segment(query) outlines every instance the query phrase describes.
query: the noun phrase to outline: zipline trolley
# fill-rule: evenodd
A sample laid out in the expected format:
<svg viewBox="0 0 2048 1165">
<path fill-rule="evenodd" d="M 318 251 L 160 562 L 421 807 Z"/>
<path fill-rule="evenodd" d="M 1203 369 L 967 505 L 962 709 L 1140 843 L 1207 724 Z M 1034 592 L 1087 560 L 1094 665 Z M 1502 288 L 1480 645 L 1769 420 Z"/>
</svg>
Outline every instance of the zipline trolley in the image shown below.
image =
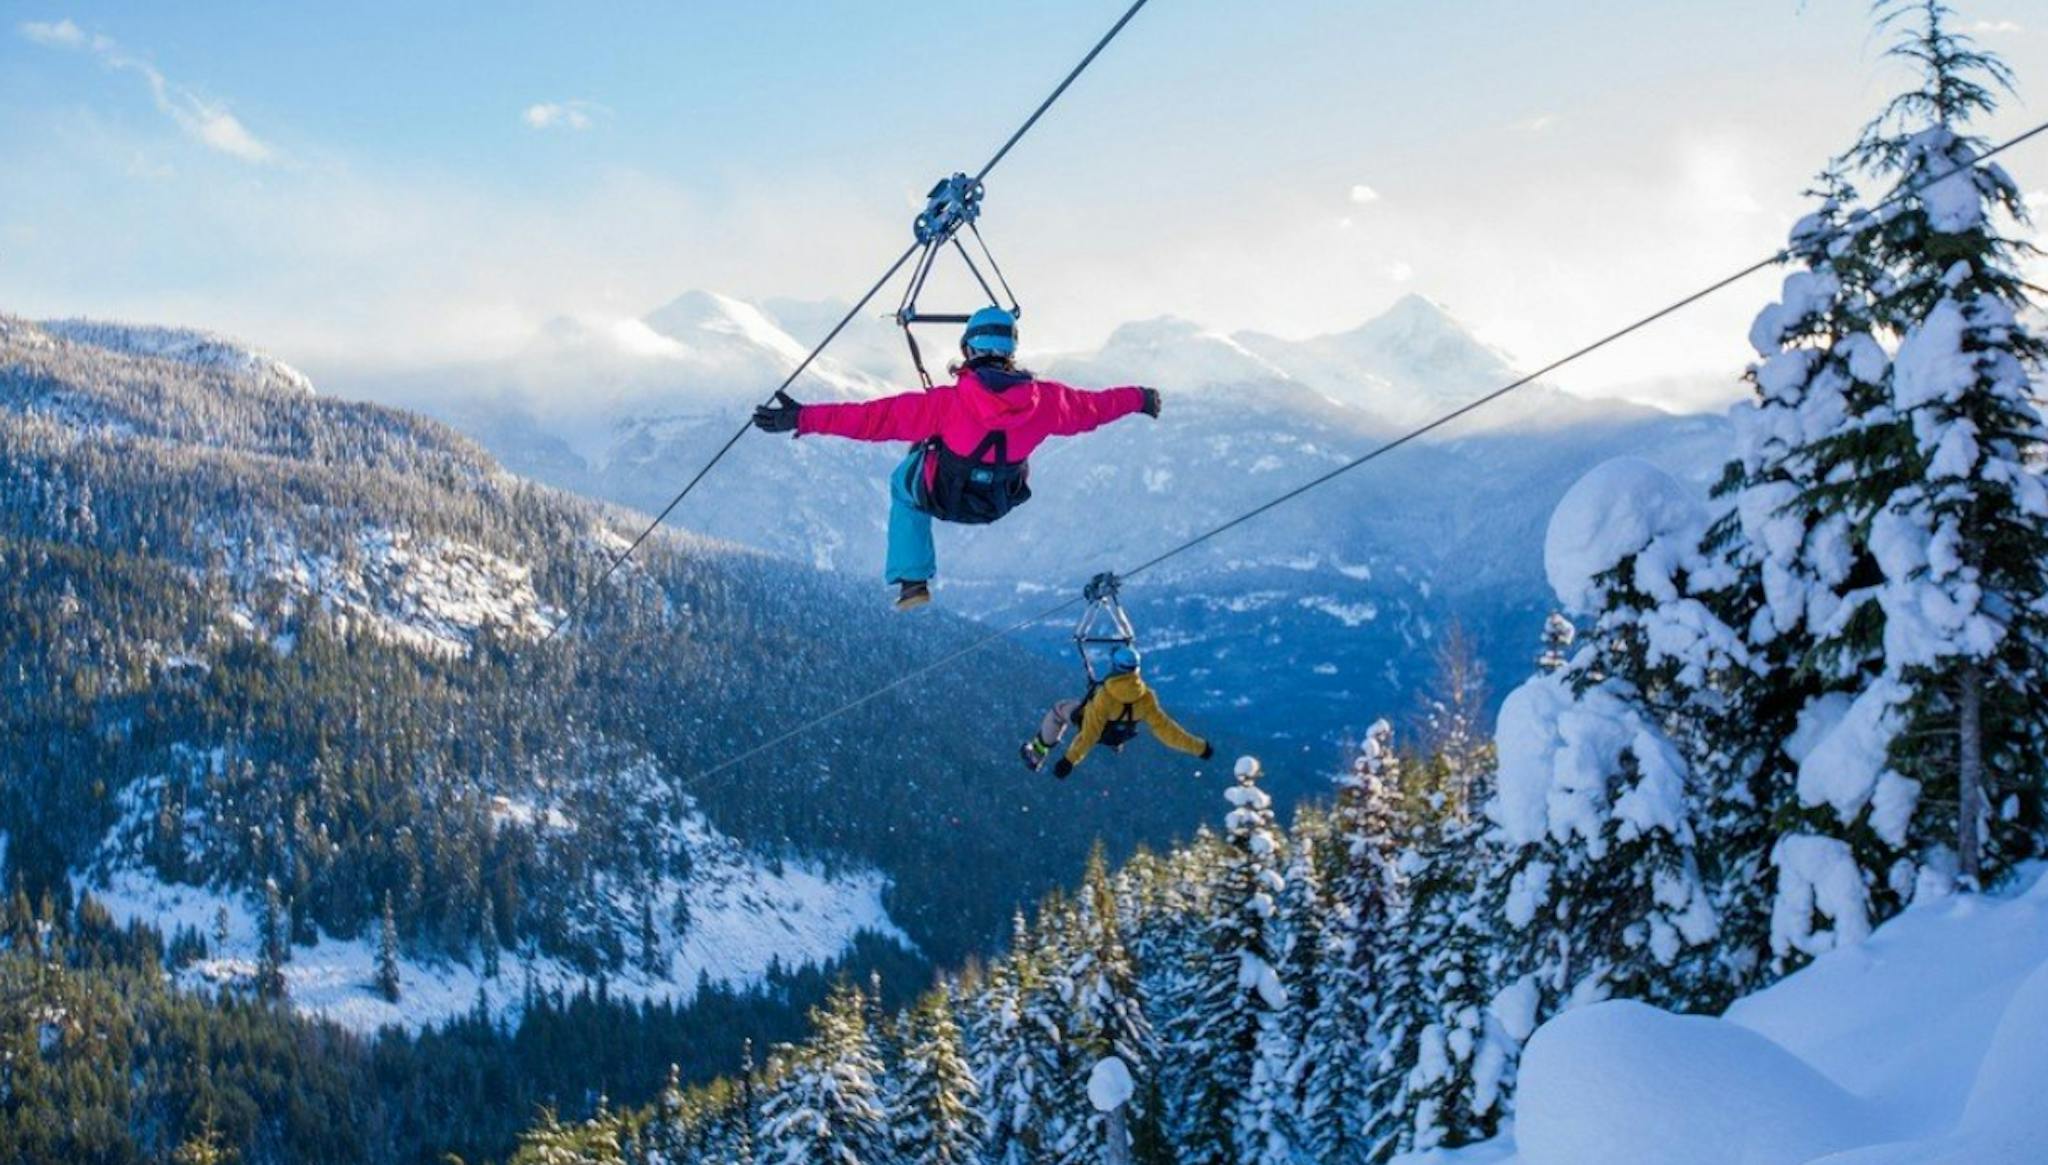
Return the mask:
<svg viewBox="0 0 2048 1165">
<path fill-rule="evenodd" d="M 1135 647 L 1135 632 L 1119 600 L 1120 580 L 1110 571 L 1095 575 L 1083 590 L 1087 605 L 1074 631 L 1074 641 L 1091 686 L 1098 684 L 1109 674 L 1108 658 L 1118 647 Z"/>
<path fill-rule="evenodd" d="M 1021 315 L 1021 307 L 976 225 L 985 191 L 982 181 L 961 172 L 940 180 L 930 191 L 926 207 L 914 220 L 914 236 L 920 248 L 913 261 L 910 280 L 893 319 L 903 330 L 916 369 L 925 389 L 933 386 L 913 330 L 916 324 L 966 324 L 969 313 L 925 313 L 916 304 L 940 252 L 950 246 L 959 256 L 992 305 L 1001 306 L 1006 298 L 1012 315 Z M 958 236 L 964 227 L 974 238 L 989 272 L 1003 292 L 1001 298 Z"/>
</svg>

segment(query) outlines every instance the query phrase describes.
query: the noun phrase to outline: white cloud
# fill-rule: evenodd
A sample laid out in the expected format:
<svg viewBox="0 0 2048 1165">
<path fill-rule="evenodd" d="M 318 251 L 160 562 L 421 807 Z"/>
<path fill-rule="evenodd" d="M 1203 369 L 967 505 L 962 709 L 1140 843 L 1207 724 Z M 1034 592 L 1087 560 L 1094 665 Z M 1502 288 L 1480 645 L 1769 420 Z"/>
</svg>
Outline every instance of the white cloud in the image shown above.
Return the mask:
<svg viewBox="0 0 2048 1165">
<path fill-rule="evenodd" d="M 1356 184 L 1351 187 L 1349 193 L 1349 199 L 1352 203 L 1362 205 L 1370 204 L 1378 201 L 1381 196 L 1375 188 L 1364 184 Z"/>
<path fill-rule="evenodd" d="M 1391 281 L 1398 283 L 1404 283 L 1410 281 L 1415 273 L 1414 267 L 1409 263 L 1403 260 L 1396 259 L 1382 266 L 1382 273 Z"/>
<path fill-rule="evenodd" d="M 1999 19 L 1997 20 L 1979 20 L 1970 26 L 1970 31 L 1981 34 L 2019 33 L 2025 31 L 2022 25 L 2012 20 Z"/>
<path fill-rule="evenodd" d="M 22 35 L 31 41 L 39 44 L 68 47 L 82 46 L 85 42 L 84 32 L 70 19 L 62 19 L 54 22 L 27 21 L 18 26 Z"/>
<path fill-rule="evenodd" d="M 36 43 L 63 48 L 88 50 L 110 69 L 134 73 L 144 80 L 158 109 L 172 119 L 186 134 L 210 148 L 245 161 L 262 163 L 272 160 L 275 152 L 224 106 L 168 79 L 162 72 L 149 63 L 127 54 L 115 41 L 103 35 L 87 36 L 74 22 L 66 19 L 55 22 L 26 22 L 19 27 L 23 36 Z"/>
<path fill-rule="evenodd" d="M 595 102 L 577 99 L 559 102 L 545 102 L 532 104 L 524 110 L 522 117 L 526 124 L 535 130 L 564 129 L 580 132 L 592 128 L 598 116 L 609 113 L 608 109 Z"/>
<path fill-rule="evenodd" d="M 1545 113 L 1527 119 L 1517 124 L 1517 128 L 1529 133 L 1542 133 L 1556 125 L 1559 120 L 1558 115 L 1551 113 Z"/>
</svg>

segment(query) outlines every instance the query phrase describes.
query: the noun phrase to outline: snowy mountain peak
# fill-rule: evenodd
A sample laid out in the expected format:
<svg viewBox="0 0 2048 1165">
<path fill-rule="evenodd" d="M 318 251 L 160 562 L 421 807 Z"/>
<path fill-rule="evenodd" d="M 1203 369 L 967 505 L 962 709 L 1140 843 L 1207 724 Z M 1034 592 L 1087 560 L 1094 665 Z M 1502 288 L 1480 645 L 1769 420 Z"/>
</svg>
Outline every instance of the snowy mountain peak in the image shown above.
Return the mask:
<svg viewBox="0 0 2048 1165">
<path fill-rule="evenodd" d="M 75 319 L 42 322 L 39 326 L 44 333 L 72 343 L 148 359 L 157 359 L 254 379 L 265 387 L 282 391 L 313 392 L 312 380 L 294 367 L 247 346 L 218 335 L 194 329 Z"/>
<path fill-rule="evenodd" d="M 527 348 L 527 354 L 564 353 L 633 359 L 680 360 L 689 357 L 689 347 L 673 337 L 657 331 L 641 319 L 629 317 L 616 319 L 580 316 L 558 316 L 547 321 Z"/>
<path fill-rule="evenodd" d="M 1448 332 L 1463 336 L 1470 336 L 1468 332 L 1445 305 L 1418 293 L 1407 293 L 1380 315 L 1360 326 L 1354 332 L 1384 331 L 1425 332 Z"/>
<path fill-rule="evenodd" d="M 808 354 L 808 347 L 784 330 L 767 312 L 747 301 L 715 292 L 692 289 L 642 318 L 646 328 L 730 367 L 736 364 L 766 363 L 785 371 L 796 366 Z M 809 374 L 846 394 L 868 395 L 879 386 L 827 356 L 814 364 Z M 771 382 L 747 386 L 756 395 L 772 386 Z"/>
<path fill-rule="evenodd" d="M 1164 315 L 1150 319 L 1126 323 L 1116 328 L 1099 351 L 1090 356 L 1061 358 L 1052 362 L 1060 374 L 1081 382 L 1118 383 L 1134 382 L 1182 388 L 1292 380 L 1286 370 L 1243 346 L 1238 340 L 1181 317 Z"/>
<path fill-rule="evenodd" d="M 1349 331 L 1294 340 L 1253 332 L 1240 333 L 1234 338 L 1247 349 L 1343 404 L 1359 407 L 1395 421 L 1413 421 L 1442 412 L 1445 406 L 1464 402 L 1511 379 L 1514 373 L 1506 356 L 1480 341 L 1441 304 L 1412 293 L 1395 302 L 1386 312 Z"/>
<path fill-rule="evenodd" d="M 1444 305 L 1412 293 L 1401 298 L 1383 314 L 1350 331 L 1328 339 L 1359 358 L 1374 361 L 1385 374 L 1410 380 L 1442 378 L 1447 374 L 1498 384 L 1513 373 L 1506 355 L 1480 341 Z"/>
</svg>

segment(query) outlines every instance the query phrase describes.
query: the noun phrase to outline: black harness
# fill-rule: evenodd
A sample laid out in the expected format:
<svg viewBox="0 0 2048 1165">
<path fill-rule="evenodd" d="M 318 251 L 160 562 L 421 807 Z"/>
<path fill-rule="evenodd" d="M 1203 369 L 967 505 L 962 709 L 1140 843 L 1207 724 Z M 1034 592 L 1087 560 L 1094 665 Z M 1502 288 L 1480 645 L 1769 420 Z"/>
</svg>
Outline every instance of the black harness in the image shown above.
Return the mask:
<svg viewBox="0 0 2048 1165">
<path fill-rule="evenodd" d="M 1134 704 L 1124 703 L 1119 714 L 1106 722 L 1098 742 L 1102 746 L 1118 751 L 1136 738 L 1138 726 Z M 1082 723 L 1086 709 L 1094 699 L 1101 684 L 1092 681 L 1084 696 L 1071 715 L 1069 721 L 1078 727 Z"/>
</svg>

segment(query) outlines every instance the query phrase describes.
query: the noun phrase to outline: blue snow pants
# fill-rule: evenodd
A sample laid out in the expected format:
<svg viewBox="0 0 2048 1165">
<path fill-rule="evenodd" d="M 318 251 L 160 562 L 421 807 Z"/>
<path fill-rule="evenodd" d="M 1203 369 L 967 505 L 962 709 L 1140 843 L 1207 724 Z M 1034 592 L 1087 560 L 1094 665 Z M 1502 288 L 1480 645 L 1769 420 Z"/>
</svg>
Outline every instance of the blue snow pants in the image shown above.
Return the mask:
<svg viewBox="0 0 2048 1165">
<path fill-rule="evenodd" d="M 920 451 L 914 450 L 891 475 L 891 506 L 888 528 L 885 580 L 890 583 L 930 580 L 936 573 L 933 517 L 915 506 L 915 475 L 920 472 L 923 459 Z"/>
</svg>

